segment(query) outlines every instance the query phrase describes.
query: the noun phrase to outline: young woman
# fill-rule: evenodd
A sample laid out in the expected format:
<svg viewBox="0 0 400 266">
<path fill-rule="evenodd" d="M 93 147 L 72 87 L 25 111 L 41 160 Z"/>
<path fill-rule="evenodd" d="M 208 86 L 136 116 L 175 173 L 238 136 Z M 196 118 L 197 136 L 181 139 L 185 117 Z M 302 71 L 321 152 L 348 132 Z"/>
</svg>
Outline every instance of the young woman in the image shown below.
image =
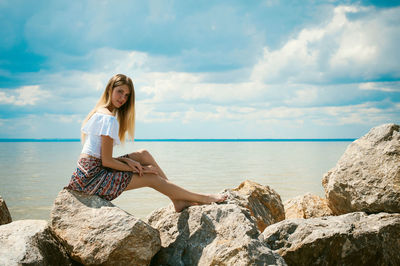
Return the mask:
<svg viewBox="0 0 400 266">
<path fill-rule="evenodd" d="M 191 192 L 170 182 L 162 170 L 148 151 L 142 150 L 114 158 L 113 153 L 113 146 L 125 141 L 126 133 L 133 139 L 135 116 L 135 98 L 134 87 L 131 79 L 123 74 L 117 74 L 110 79 L 103 94 L 93 110 L 89 114 L 83 122 L 81 138 L 84 145 L 78 161 L 78 167 L 72 176 L 69 184 L 66 188 L 83 192 L 92 195 L 94 194 L 111 201 L 117 197 L 124 191 L 144 187 L 150 187 L 169 197 L 173 203 L 176 211 L 179 212 L 189 206 L 224 201 L 226 197 L 219 194 L 201 194 Z"/>
</svg>

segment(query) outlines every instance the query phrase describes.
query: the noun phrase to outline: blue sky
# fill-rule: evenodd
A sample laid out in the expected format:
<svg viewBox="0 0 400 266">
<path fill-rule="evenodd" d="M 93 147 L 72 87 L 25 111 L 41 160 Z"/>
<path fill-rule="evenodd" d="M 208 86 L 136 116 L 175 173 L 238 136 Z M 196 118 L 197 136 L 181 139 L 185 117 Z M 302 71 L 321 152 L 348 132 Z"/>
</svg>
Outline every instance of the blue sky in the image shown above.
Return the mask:
<svg viewBox="0 0 400 266">
<path fill-rule="evenodd" d="M 137 113 L 136 138 L 357 138 L 363 135 L 372 127 L 385 123 L 400 123 L 400 3 L 393 1 L 142 1 L 0 1 L 0 138 L 78 138 L 81 122 L 98 100 L 109 78 L 118 72 L 131 76 L 135 84 Z"/>
</svg>

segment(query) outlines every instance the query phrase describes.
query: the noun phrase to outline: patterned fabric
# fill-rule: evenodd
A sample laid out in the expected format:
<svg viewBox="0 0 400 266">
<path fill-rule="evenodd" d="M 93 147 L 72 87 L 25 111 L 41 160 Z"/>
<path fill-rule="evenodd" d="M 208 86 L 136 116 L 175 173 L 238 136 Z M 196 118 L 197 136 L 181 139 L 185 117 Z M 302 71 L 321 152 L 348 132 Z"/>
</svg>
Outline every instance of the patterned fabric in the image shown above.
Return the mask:
<svg viewBox="0 0 400 266">
<path fill-rule="evenodd" d="M 86 193 L 90 195 L 97 195 L 107 200 L 111 201 L 120 195 L 125 189 L 131 180 L 132 178 L 133 172 L 127 171 L 120 171 L 102 166 L 101 159 L 89 157 L 90 158 L 80 158 L 77 163 L 78 166 L 74 172 L 68 186 L 66 188 Z M 118 158 L 128 157 L 128 154 L 126 154 Z"/>
</svg>

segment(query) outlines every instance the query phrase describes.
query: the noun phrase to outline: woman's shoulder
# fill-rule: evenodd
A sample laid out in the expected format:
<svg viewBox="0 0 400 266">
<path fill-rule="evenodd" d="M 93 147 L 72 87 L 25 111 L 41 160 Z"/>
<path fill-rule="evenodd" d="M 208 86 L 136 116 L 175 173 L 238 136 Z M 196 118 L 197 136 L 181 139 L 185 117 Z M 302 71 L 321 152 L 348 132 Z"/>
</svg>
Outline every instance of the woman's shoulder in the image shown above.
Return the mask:
<svg viewBox="0 0 400 266">
<path fill-rule="evenodd" d="M 119 128 L 119 124 L 117 119 L 111 112 L 107 112 L 103 109 L 97 109 L 84 125 L 83 125 L 81 129 L 84 133 L 88 134 L 101 135 L 109 135 L 113 137 L 114 138 L 119 135 L 118 134 Z"/>
<path fill-rule="evenodd" d="M 96 113 L 108 115 L 115 117 L 113 113 L 108 110 L 107 108 L 103 107 L 98 109 L 97 108 Z"/>
<path fill-rule="evenodd" d="M 97 109 L 83 126 L 82 128 L 102 127 L 107 124 L 111 125 L 114 127 L 118 126 L 118 124 L 119 124 L 117 119 L 110 111 L 102 109 Z"/>
<path fill-rule="evenodd" d="M 96 112 L 94 113 L 92 117 L 103 118 L 108 118 L 107 120 L 111 119 L 112 120 L 117 120 L 115 115 L 108 110 L 109 109 L 103 108 L 105 109 L 100 109 L 96 110 Z"/>
</svg>

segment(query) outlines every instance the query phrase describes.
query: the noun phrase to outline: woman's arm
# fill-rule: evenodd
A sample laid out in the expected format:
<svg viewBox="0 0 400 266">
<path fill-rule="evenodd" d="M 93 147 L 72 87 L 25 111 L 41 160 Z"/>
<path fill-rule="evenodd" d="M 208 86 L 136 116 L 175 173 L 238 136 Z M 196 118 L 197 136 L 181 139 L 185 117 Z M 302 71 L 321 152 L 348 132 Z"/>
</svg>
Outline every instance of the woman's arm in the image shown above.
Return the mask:
<svg viewBox="0 0 400 266">
<path fill-rule="evenodd" d="M 130 171 L 137 172 L 137 170 L 132 168 L 132 167 L 125 163 L 112 157 L 113 145 L 113 140 L 112 138 L 108 136 L 102 135 L 101 138 L 102 143 L 101 146 L 101 154 L 102 166 L 122 171 Z"/>
</svg>

